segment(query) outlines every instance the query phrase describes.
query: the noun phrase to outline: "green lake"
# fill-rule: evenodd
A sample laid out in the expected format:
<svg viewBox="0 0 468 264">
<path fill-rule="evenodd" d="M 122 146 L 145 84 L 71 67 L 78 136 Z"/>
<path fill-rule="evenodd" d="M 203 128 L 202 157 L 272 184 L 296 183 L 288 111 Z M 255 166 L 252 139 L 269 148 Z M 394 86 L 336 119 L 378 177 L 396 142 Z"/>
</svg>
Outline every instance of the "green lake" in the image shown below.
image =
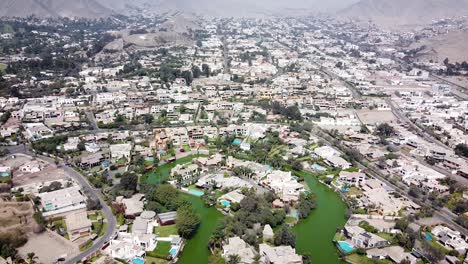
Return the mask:
<svg viewBox="0 0 468 264">
<path fill-rule="evenodd" d="M 312 263 L 329 264 L 342 264 L 338 250 L 332 242 L 337 228 L 343 227 L 346 222 L 345 215 L 347 208 L 345 203 L 341 200 L 340 196 L 326 186 L 318 182 L 317 178 L 311 174 L 306 172 L 302 172 L 297 176 L 302 176 L 312 192 L 316 194 L 317 206 L 307 219 L 301 220 L 298 224 L 294 226 L 293 230 L 296 235 L 296 249 L 298 254 L 310 254 Z M 217 224 L 224 216 L 213 207 L 206 207 L 201 198 L 187 194 L 183 194 L 186 199 L 192 204 L 193 208 L 201 218 L 201 224 L 194 237 L 187 241 L 178 263 L 186 264 L 199 263 L 208 263 L 209 251 L 207 246 L 209 239 Z M 177 161 L 173 163 L 161 166 L 154 172 L 149 175 L 148 183 L 153 184 L 157 184 L 169 176 L 170 169 L 177 164 L 183 164 L 191 161 L 192 156 Z"/>
<path fill-rule="evenodd" d="M 317 178 L 307 173 L 301 173 L 312 192 L 316 194 L 317 206 L 312 212 L 308 218 L 301 220 L 298 224 L 294 226 L 293 230 L 296 235 L 296 247 L 297 253 L 302 254 L 308 253 L 311 257 L 312 263 L 329 264 L 341 264 L 345 262 L 339 259 L 340 255 L 338 250 L 335 246 L 332 241 L 338 227 L 343 227 L 346 222 L 345 214 L 347 209 L 346 204 L 341 200 L 340 196 L 326 186 L 318 182 Z"/>
<path fill-rule="evenodd" d="M 201 219 L 201 223 L 194 237 L 187 241 L 180 258 L 178 263 L 184 263 L 188 264 L 197 263 L 208 263 L 209 252 L 208 247 L 208 242 L 211 235 L 214 230 L 217 226 L 218 221 L 220 221 L 224 216 L 214 207 L 206 207 L 204 203 L 201 198 L 187 194 L 183 194 L 189 202 L 191 202 L 193 208 L 199 215 Z"/>
</svg>

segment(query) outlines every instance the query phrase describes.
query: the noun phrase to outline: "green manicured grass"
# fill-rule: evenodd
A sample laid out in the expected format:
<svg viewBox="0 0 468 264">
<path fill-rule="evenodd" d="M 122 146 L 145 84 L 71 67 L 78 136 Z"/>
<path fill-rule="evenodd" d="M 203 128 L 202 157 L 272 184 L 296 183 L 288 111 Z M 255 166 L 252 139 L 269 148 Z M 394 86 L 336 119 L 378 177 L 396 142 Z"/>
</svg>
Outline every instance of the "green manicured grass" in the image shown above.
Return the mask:
<svg viewBox="0 0 468 264">
<path fill-rule="evenodd" d="M 96 221 L 98 217 L 98 213 L 96 211 L 96 213 L 88 215 L 88 218 L 92 221 Z"/>
<path fill-rule="evenodd" d="M 67 228 L 66 223 L 65 225 L 65 220 L 61 219 L 63 220 L 58 220 L 53 222 L 53 224 L 55 227 L 56 228 L 62 228 L 66 230 Z"/>
<path fill-rule="evenodd" d="M 145 262 L 147 264 L 167 264 L 168 262 L 168 261 L 164 259 L 158 258 L 147 256 Z"/>
<path fill-rule="evenodd" d="M 9 176 L 5 177 L 0 177 L 0 183 L 5 183 L 11 181 L 11 177 Z"/>
<path fill-rule="evenodd" d="M 366 257 L 368 256 L 364 255 L 352 254 L 348 256 L 346 256 L 346 261 L 353 264 L 391 264 L 392 262 L 393 261 L 387 260 L 373 260 Z"/>
<path fill-rule="evenodd" d="M 434 239 L 431 241 L 426 241 L 434 247 L 439 249 L 441 250 L 446 254 L 450 251 L 435 240 Z"/>
<path fill-rule="evenodd" d="M 341 232 L 337 232 L 335 235 L 333 240 L 336 241 L 343 241 L 347 239 L 345 237 Z"/>
<path fill-rule="evenodd" d="M 393 235 L 388 233 L 379 232 L 378 234 L 377 232 L 377 235 L 391 242 L 393 239 Z"/>
<path fill-rule="evenodd" d="M 100 231 L 98 235 L 97 232 L 98 232 L 101 225 L 101 222 L 99 221 L 96 222 L 93 222 L 92 225 L 93 225 L 92 228 L 92 233 L 96 234 L 100 237 L 103 236 L 107 228 L 107 223 L 105 222 L 102 223 L 103 225 L 102 229 Z"/>
<path fill-rule="evenodd" d="M 167 237 L 171 235 L 177 235 L 177 232 L 176 225 L 170 225 L 166 226 L 160 226 L 155 228 L 154 230 L 154 234 L 156 234 L 160 237 Z"/>
<path fill-rule="evenodd" d="M 152 257 L 159 257 L 165 259 L 169 253 L 169 251 L 171 248 L 171 244 L 170 242 L 162 241 L 158 241 L 157 244 L 156 248 L 150 253 Z"/>
<path fill-rule="evenodd" d="M 7 66 L 8 65 L 2 64 L 0 62 L 0 72 L 4 72 Z"/>
<path fill-rule="evenodd" d="M 93 245 L 93 241 L 90 240 L 86 242 L 87 243 L 81 246 L 80 245 L 80 249 L 79 247 L 80 251 L 84 251 L 89 248 Z"/>
<path fill-rule="evenodd" d="M 171 163 L 165 164 L 161 166 L 158 167 L 152 171 L 151 171 L 146 175 L 148 176 L 147 183 L 150 184 L 160 184 L 166 181 L 170 178 L 170 173 L 171 169 L 180 164 L 185 164 L 191 162 L 194 158 L 199 157 L 196 155 L 192 155 L 177 160 Z M 198 156 L 202 156 L 204 155 L 200 155 Z"/>
</svg>

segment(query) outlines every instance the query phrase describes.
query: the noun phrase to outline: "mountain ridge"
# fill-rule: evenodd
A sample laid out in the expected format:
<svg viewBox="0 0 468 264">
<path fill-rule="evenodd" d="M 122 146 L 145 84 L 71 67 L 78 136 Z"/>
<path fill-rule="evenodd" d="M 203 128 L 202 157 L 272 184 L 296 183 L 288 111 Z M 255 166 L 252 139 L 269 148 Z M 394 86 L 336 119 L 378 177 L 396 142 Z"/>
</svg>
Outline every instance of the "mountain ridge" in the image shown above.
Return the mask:
<svg viewBox="0 0 468 264">
<path fill-rule="evenodd" d="M 468 15 L 468 0 L 362 0 L 354 4 L 337 12 L 337 16 L 341 18 L 354 19 L 365 21 L 370 21 L 385 26 L 414 25 L 427 23 L 433 20 L 461 15 Z"/>
</svg>

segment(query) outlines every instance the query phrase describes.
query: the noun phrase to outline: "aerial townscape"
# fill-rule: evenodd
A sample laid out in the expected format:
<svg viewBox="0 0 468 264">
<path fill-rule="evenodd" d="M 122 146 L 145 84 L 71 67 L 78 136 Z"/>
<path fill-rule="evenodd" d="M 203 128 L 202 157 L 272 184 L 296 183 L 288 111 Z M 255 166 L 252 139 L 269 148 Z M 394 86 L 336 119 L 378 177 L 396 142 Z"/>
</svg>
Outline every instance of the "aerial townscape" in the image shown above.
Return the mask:
<svg viewBox="0 0 468 264">
<path fill-rule="evenodd" d="M 0 4 L 0 264 L 32 263 L 225 264 L 421 264 L 425 263 L 468 264 L 468 0 L 355 0 L 322 2 L 315 0 L 268 1 L 122 0 L 2 0 Z"/>
</svg>

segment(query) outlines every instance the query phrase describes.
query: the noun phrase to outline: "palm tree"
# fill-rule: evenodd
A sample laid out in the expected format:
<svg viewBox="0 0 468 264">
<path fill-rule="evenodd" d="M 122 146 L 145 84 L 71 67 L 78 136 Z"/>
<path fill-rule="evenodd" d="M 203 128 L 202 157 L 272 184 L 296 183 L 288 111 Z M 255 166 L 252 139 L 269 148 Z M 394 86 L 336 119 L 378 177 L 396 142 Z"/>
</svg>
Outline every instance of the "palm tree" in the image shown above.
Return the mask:
<svg viewBox="0 0 468 264">
<path fill-rule="evenodd" d="M 229 255 L 227 263 L 230 264 L 236 264 L 240 263 L 241 258 L 240 257 L 239 255 L 235 254 L 231 255 Z"/>
<path fill-rule="evenodd" d="M 38 258 L 35 254 L 34 252 L 29 252 L 31 253 L 27 253 L 27 261 L 29 264 L 33 264 L 37 263 L 36 261 Z"/>
</svg>

